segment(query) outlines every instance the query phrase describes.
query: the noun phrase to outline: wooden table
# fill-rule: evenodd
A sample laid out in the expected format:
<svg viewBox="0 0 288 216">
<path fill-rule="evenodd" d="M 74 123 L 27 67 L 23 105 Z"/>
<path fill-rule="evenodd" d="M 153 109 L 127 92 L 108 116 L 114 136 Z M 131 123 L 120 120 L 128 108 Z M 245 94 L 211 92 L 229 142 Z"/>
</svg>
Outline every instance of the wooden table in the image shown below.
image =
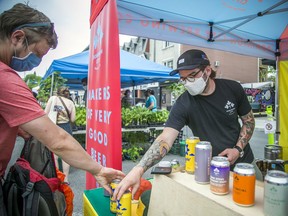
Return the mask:
<svg viewBox="0 0 288 216">
<path fill-rule="evenodd" d="M 154 179 L 153 183 L 148 215 L 151 216 L 177 216 L 204 216 L 208 215 L 217 216 L 232 216 L 236 215 L 251 216 L 260 216 L 264 215 L 263 210 L 263 197 L 264 191 L 263 182 L 256 181 L 255 202 L 255 206 L 245 207 L 238 206 L 234 203 L 232 197 L 232 192 L 233 180 L 231 176 L 230 181 L 230 192 L 226 195 L 216 195 L 211 192 L 209 184 L 204 185 L 196 183 L 194 179 L 194 175 L 180 172 L 176 172 L 169 175 L 154 175 Z"/>
</svg>

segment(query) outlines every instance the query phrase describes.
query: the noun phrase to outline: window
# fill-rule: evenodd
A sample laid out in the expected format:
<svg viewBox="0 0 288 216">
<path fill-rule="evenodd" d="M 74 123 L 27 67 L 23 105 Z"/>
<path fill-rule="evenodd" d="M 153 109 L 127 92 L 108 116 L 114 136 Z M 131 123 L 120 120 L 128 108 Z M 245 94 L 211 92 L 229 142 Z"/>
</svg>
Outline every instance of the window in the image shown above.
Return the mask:
<svg viewBox="0 0 288 216">
<path fill-rule="evenodd" d="M 173 46 L 173 43 L 168 41 L 163 41 L 163 49 L 169 47 Z"/>
<path fill-rule="evenodd" d="M 170 60 L 162 62 L 164 63 L 164 66 L 168 67 L 173 69 L 173 60 Z"/>
</svg>

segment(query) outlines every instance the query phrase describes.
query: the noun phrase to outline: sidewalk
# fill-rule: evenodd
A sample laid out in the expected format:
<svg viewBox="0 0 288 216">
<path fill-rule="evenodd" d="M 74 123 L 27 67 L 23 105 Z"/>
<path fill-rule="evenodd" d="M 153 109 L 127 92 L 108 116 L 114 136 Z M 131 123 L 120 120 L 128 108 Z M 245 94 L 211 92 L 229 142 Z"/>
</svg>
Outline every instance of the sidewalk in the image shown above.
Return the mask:
<svg viewBox="0 0 288 216">
<path fill-rule="evenodd" d="M 267 118 L 266 116 L 264 117 L 255 117 L 255 130 L 260 131 L 264 131 L 264 124 L 266 120 L 267 122 Z"/>
</svg>

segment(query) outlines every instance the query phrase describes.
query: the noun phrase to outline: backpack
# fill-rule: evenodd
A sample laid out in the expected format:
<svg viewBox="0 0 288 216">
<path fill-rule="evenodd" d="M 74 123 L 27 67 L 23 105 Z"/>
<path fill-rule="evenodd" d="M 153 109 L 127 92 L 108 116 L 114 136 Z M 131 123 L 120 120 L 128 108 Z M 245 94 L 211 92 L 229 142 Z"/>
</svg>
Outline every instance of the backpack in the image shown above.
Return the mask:
<svg viewBox="0 0 288 216">
<path fill-rule="evenodd" d="M 20 215 L 29 216 L 66 216 L 66 205 L 65 196 L 61 190 L 60 187 L 61 182 L 57 177 L 53 154 L 47 148 L 34 138 L 32 136 L 25 144 L 21 154 L 21 158 L 18 158 L 16 162 L 10 169 L 7 175 L 3 188 L 4 200 L 7 210 L 8 216 L 22 216 Z"/>
</svg>

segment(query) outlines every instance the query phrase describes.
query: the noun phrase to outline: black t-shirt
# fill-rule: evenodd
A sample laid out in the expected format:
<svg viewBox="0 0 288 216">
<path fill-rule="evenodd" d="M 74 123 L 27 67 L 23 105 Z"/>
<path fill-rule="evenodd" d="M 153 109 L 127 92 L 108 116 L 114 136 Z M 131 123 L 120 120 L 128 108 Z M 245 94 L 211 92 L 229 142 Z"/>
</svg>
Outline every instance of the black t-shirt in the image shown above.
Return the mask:
<svg viewBox="0 0 288 216">
<path fill-rule="evenodd" d="M 195 136 L 199 137 L 201 141 L 207 141 L 211 142 L 212 148 L 212 156 L 216 156 L 227 148 L 233 148 L 238 140 L 241 128 L 239 121 L 238 116 L 242 116 L 247 114 L 252 110 L 241 84 L 235 81 L 223 79 L 215 79 L 215 90 L 211 95 L 205 96 L 198 95 L 196 96 L 192 96 L 186 91 L 179 97 L 171 109 L 170 114 L 165 126 L 173 128 L 179 131 L 186 125 L 190 128 Z M 245 146 L 243 158 L 239 158 L 235 163 L 242 162 L 252 163 L 254 157 L 249 144 Z"/>
</svg>

